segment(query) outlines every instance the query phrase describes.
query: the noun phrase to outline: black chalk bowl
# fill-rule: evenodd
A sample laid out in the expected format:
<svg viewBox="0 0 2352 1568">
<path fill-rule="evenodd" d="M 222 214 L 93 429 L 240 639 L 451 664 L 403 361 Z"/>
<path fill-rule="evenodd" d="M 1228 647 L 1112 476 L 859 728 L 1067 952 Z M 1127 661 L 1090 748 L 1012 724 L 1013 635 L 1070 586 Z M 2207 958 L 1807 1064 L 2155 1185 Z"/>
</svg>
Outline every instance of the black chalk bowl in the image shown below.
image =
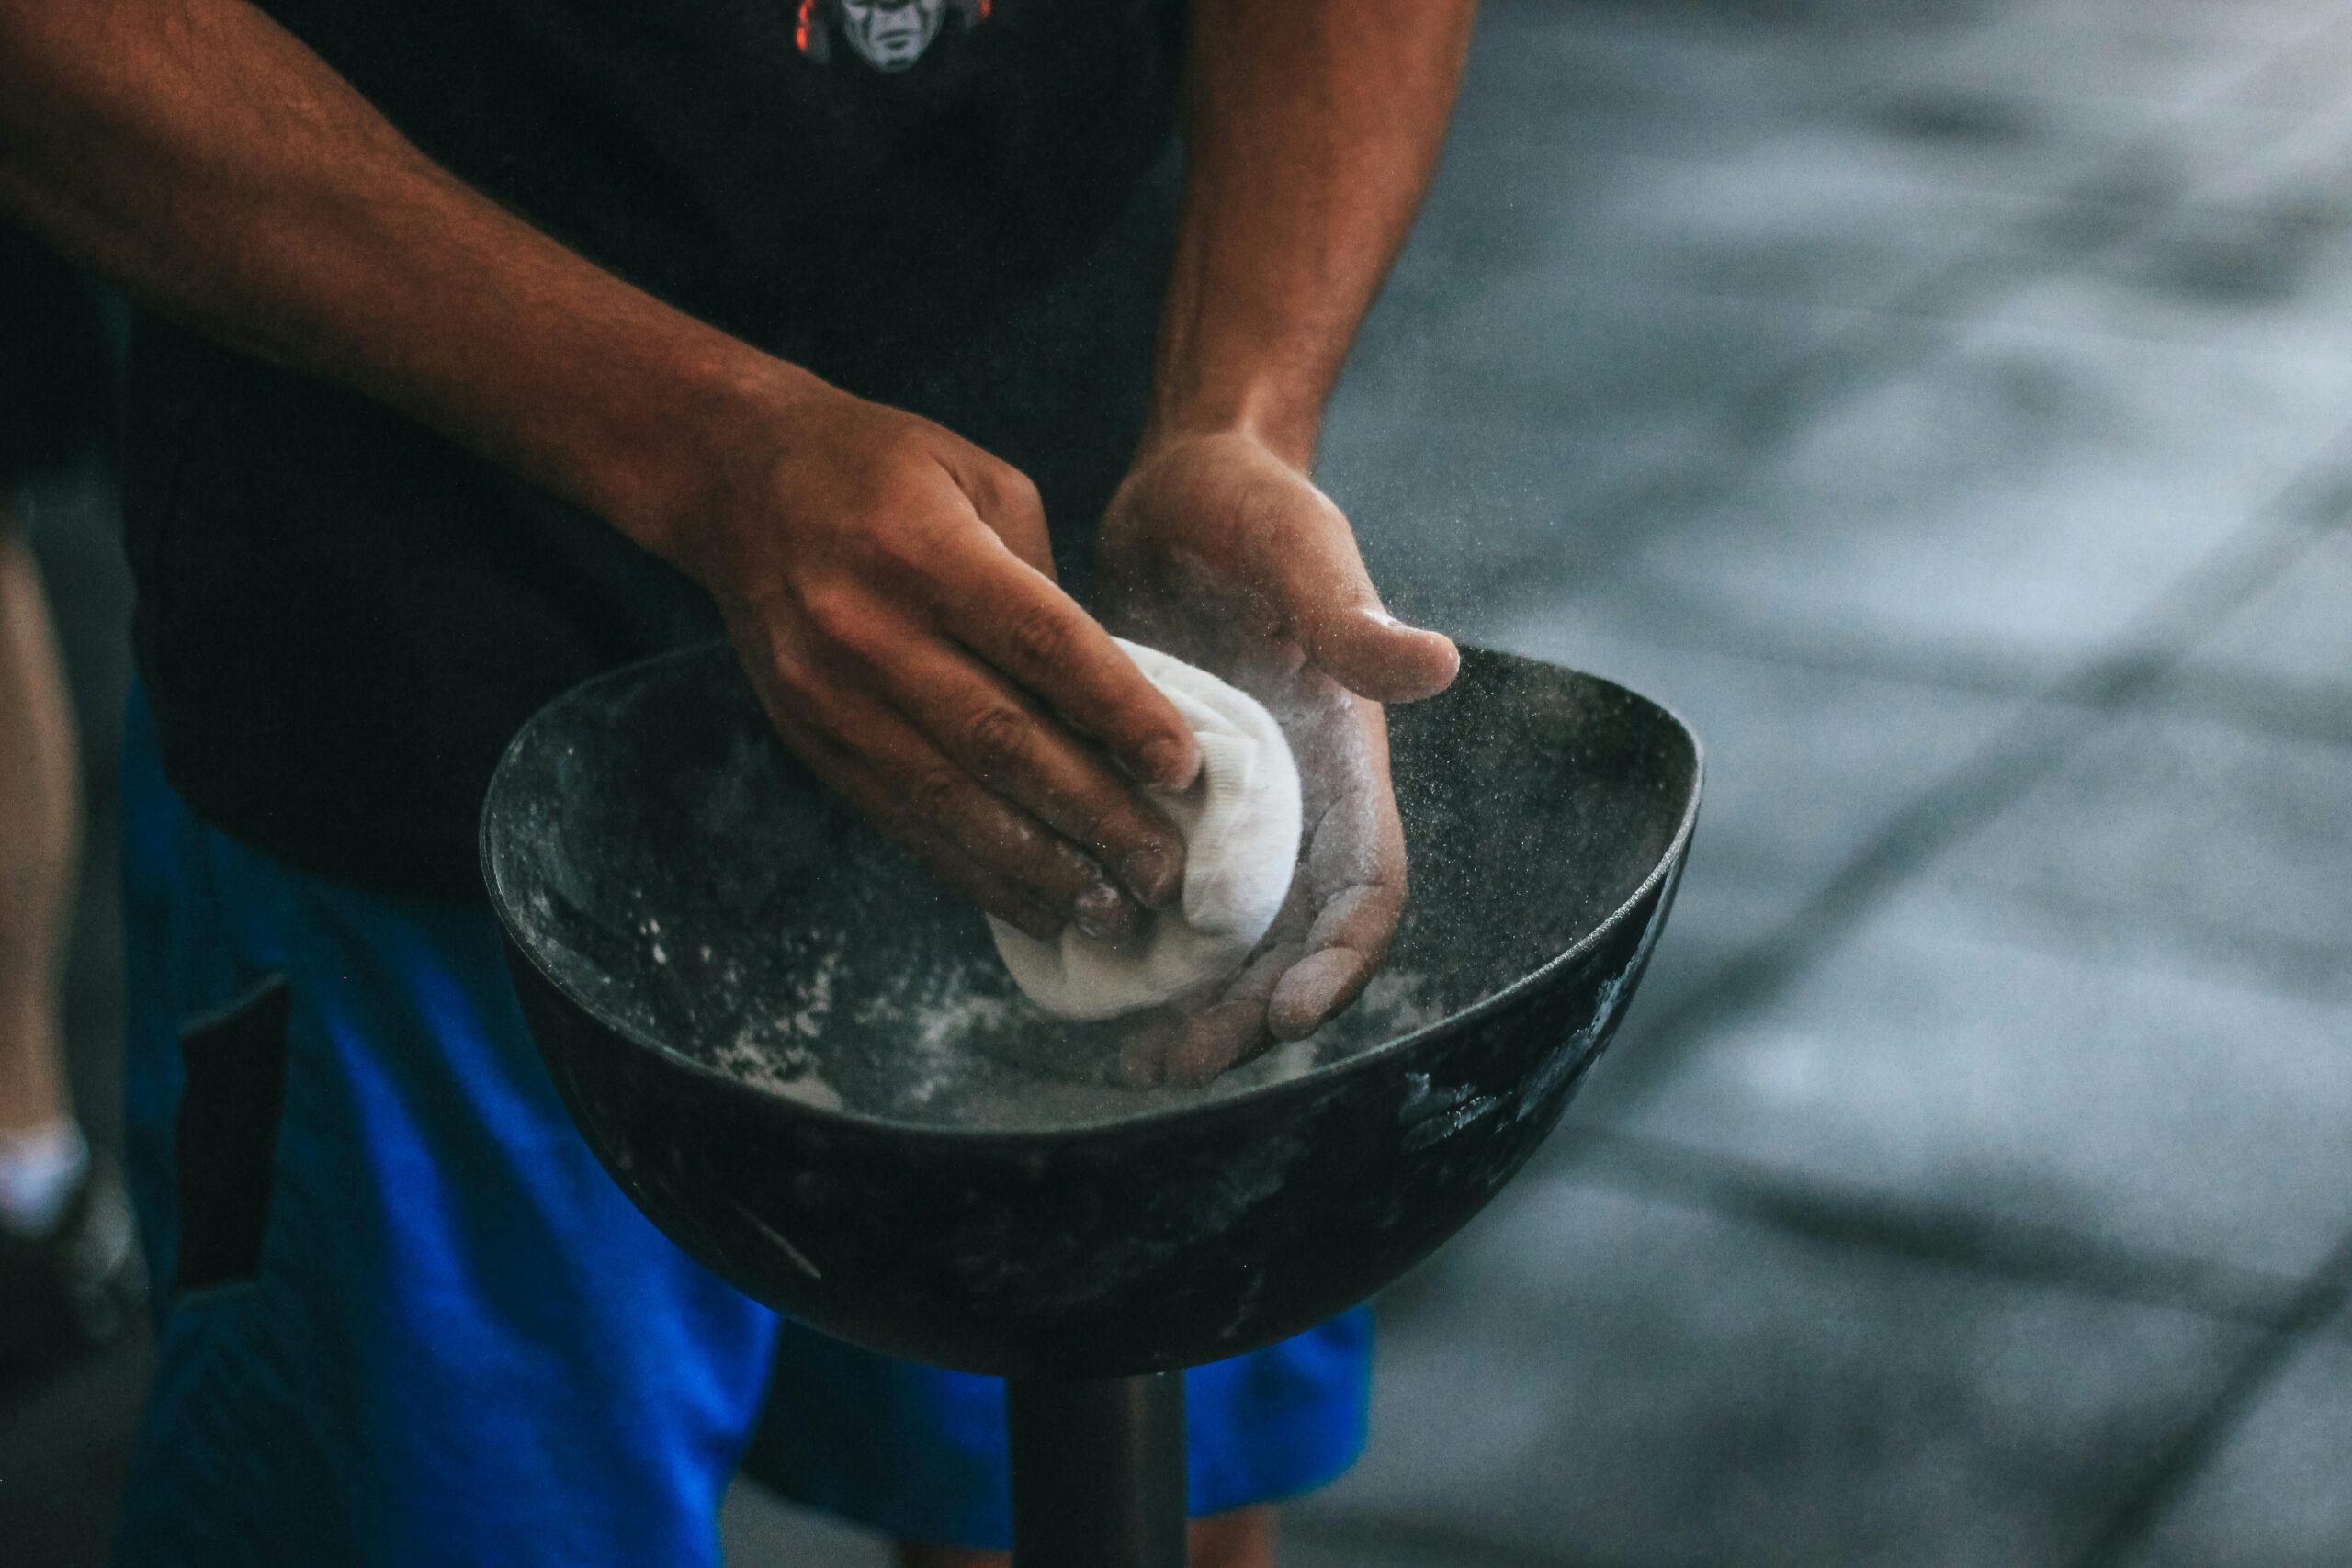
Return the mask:
<svg viewBox="0 0 2352 1568">
<path fill-rule="evenodd" d="M 1205 1362 L 1272 1343 L 1358 1303 L 1437 1247 L 1491 1199 L 1551 1129 L 1623 1014 L 1668 911 L 1695 824 L 1702 765 L 1695 738 L 1661 707 L 1606 681 L 1512 657 L 1469 649 L 1459 682 L 1439 699 L 1391 710 L 1395 769 L 1411 860 L 1412 898 L 1385 972 L 1363 1003 L 1313 1042 L 1284 1047 L 1203 1090 L 1125 1091 L 1106 1080 L 1116 1030 L 1047 1023 L 1011 991 L 979 916 L 883 843 L 782 750 L 728 652 L 715 647 L 665 657 L 592 682 L 548 706 L 517 738 L 492 782 L 481 834 L 482 864 L 529 1023 L 569 1108 L 614 1178 L 670 1237 L 742 1290 L 827 1333 L 896 1356 L 967 1371 L 1058 1380 L 1129 1376 Z"/>
</svg>

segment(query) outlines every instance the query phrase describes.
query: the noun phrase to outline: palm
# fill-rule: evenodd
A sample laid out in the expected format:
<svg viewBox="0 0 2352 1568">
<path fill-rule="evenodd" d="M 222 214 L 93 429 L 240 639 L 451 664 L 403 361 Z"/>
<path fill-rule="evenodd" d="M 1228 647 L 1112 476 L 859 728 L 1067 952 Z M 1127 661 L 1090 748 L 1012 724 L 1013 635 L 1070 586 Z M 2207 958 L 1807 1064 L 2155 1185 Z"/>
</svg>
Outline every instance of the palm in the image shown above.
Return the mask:
<svg viewBox="0 0 2352 1568">
<path fill-rule="evenodd" d="M 1228 436 L 1188 442 L 1140 466 L 1114 502 L 1101 543 L 1104 618 L 1115 629 L 1216 672 L 1263 702 L 1283 729 L 1300 766 L 1305 823 L 1298 870 L 1283 908 L 1248 964 L 1220 993 L 1184 1016 L 1158 1019 L 1138 1035 L 1127 1057 L 1132 1077 L 1202 1083 L 1278 1038 L 1302 1038 L 1355 998 L 1385 953 L 1403 907 L 1406 855 L 1389 780 L 1384 710 L 1374 695 L 1402 699 L 1441 687 L 1452 672 L 1452 649 L 1441 639 L 1398 627 L 1377 612 L 1343 515 L 1300 475 L 1253 444 Z"/>
</svg>

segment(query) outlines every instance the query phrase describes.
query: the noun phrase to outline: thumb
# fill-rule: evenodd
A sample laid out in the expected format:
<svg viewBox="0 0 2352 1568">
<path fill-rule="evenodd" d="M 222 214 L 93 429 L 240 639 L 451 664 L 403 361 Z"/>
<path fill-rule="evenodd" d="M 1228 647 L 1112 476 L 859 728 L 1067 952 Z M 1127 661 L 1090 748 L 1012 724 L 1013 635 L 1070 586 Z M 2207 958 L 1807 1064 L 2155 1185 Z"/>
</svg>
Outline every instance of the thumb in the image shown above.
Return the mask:
<svg viewBox="0 0 2352 1568">
<path fill-rule="evenodd" d="M 1452 640 L 1438 633 L 1407 626 L 1388 615 L 1364 567 L 1345 520 L 1334 519 L 1331 526 L 1301 530 L 1282 570 L 1278 598 L 1291 632 L 1318 668 L 1358 695 L 1383 703 L 1406 702 L 1431 696 L 1450 685 L 1459 669 L 1459 653 Z"/>
</svg>

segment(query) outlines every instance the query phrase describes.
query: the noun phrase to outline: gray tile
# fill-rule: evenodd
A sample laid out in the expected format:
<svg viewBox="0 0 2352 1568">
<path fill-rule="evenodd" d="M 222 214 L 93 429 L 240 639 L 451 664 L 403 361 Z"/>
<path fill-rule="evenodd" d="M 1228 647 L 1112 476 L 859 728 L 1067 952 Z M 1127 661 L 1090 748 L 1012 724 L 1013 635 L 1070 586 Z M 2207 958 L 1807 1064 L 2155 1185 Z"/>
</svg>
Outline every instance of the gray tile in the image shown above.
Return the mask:
<svg viewBox="0 0 2352 1568">
<path fill-rule="evenodd" d="M 2231 678 L 2262 681 L 2312 693 L 2341 715 L 2352 716 L 2352 528 L 2323 536 L 2293 568 L 2189 651 L 2183 675 L 2188 680 Z"/>
<path fill-rule="evenodd" d="M 2246 38 L 2290 45 L 2305 42 L 2340 22 L 2346 10 L 2339 0 L 2045 0 L 2046 11 L 2088 31 L 2108 37 L 2154 34 L 2203 40 Z"/>
<path fill-rule="evenodd" d="M 1392 1530 L 1353 1531 L 1343 1529 L 1317 1529 L 1311 1524 L 1291 1524 L 1282 1531 L 1277 1557 L 1282 1568 L 1486 1568 L 1479 1557 L 1466 1557 L 1438 1543 L 1396 1540 L 1399 1532 Z"/>
<path fill-rule="evenodd" d="M 2334 1568 L 2352 1559 L 2352 1491 L 2344 1479 L 2352 1472 L 2352 1343 L 2336 1335 L 2311 1338 L 2299 1349 L 2233 1428 L 2188 1488 L 2160 1517 L 2139 1550 L 2125 1559 L 2131 1568 Z"/>
<path fill-rule="evenodd" d="M 1577 1114 L 1597 1122 L 1608 1119 L 1603 1108 L 1614 1103 L 1618 1063 L 1649 1054 L 1652 1040 L 1676 1030 L 1679 1010 L 1717 980 L 1724 968 L 1757 948 L 1770 945 L 1796 916 L 1809 889 L 1792 879 L 1744 881 L 1702 852 L 1696 852 L 1680 885 L 1668 926 L 1653 953 L 1634 1001 L 1624 1013 L 1613 1043 L 1574 1106 Z"/>
<path fill-rule="evenodd" d="M 1645 1135 L 1991 1228 L 2099 1238 L 2101 1244 L 2292 1280 L 2315 1266 L 2352 1215 L 2352 1055 L 2345 1008 L 2281 995 L 2229 968 L 2194 966 L 2175 947 L 2086 919 L 2064 946 L 1982 898 L 1925 891 L 1903 895 L 1763 1008 L 1721 1024 L 1624 1122 Z"/>
<path fill-rule="evenodd" d="M 1841 53 L 1775 29 L 1728 26 L 1698 11 L 1665 7 L 1532 4 L 1523 0 L 1484 7 L 1454 120 L 1457 138 L 1528 139 L 1541 145 L 1690 157 L 1731 154 L 1777 129 L 1800 125 L 1856 96 L 1869 78 Z"/>
<path fill-rule="evenodd" d="M 2017 6 L 1936 49 L 1923 51 L 1912 64 L 1894 73 L 1894 92 L 1931 85 L 1955 91 L 2005 94 L 2061 114 L 2085 103 L 2138 103 L 2165 116 L 2194 115 L 2241 87 L 2286 44 L 2321 34 L 2341 15 L 2333 9 L 2311 8 L 2302 16 L 2249 18 L 2234 28 L 2185 28 L 2127 22 L 2109 10 L 2061 3 Z"/>
<path fill-rule="evenodd" d="M 1330 413 L 1317 476 L 1351 516 L 1376 579 L 1391 591 L 1399 613 L 1476 615 L 1498 581 L 1572 581 L 1596 571 L 1627 544 L 1627 528 L 1601 502 L 1632 480 L 1695 470 L 1722 442 L 1715 433 L 1746 390 L 1802 354 L 1820 334 L 1820 314 L 1793 308 L 1678 296 L 1621 285 L 1587 288 L 1565 279 L 1532 274 L 1488 277 L 1475 288 L 1453 290 L 1401 283 L 1372 320 Z"/>
<path fill-rule="evenodd" d="M 2107 647 L 2169 585 L 2206 558 L 2328 449 L 2352 405 L 2352 360 L 2235 355 L 2175 344 L 2003 322 L 1983 325 L 1937 358 L 1826 410 L 1771 464 L 1715 506 L 1660 530 L 1616 573 L 1588 587 L 1644 621 L 1648 636 L 1719 643 L 1727 634 L 1862 660 L 1888 644 L 1967 661 L 2021 659 L 2054 673 Z"/>
<path fill-rule="evenodd" d="M 2050 925 L 2090 934 L 2128 924 L 2146 947 L 2230 968 L 2245 984 L 2290 990 L 2352 1008 L 2352 748 L 2253 732 L 2230 725 L 2166 713 L 2128 717 L 2091 738 L 2064 769 L 2030 791 L 1972 840 L 1956 847 L 1931 874 L 1939 885 L 1970 891 L 2005 908 L 2038 907 Z M 2352 1011 L 2342 1021 L 2352 1041 Z"/>
<path fill-rule="evenodd" d="M 2297 205 L 2341 213 L 2352 196 L 2346 161 L 2352 145 L 2352 103 L 2342 90 L 2348 62 L 2352 64 L 2352 29 L 2345 29 L 2317 47 L 2297 52 L 2267 71 L 2261 104 L 2230 130 L 2239 155 L 2215 164 L 2185 193 L 2193 206 Z"/>
<path fill-rule="evenodd" d="M 1894 812 L 1971 758 L 2028 705 L 2020 699 L 1658 644 L 1614 629 L 1632 616 L 1584 611 L 1574 602 L 1497 628 L 1495 645 L 1609 677 L 1671 707 L 1696 731 L 1706 751 L 1707 776 L 1697 855 L 1743 886 L 1793 884 L 1810 892 L 1835 873 Z"/>
<path fill-rule="evenodd" d="M 2352 357 L 2352 228 L 2322 193 L 2291 192 L 2222 207 L 2196 207 L 2170 215 L 2090 265 L 2022 288 L 2001 310 L 2003 322 L 2071 334 L 2112 335 L 2165 342 L 2267 373 L 2287 388 L 2314 378 L 2329 385 L 2333 367 Z"/>
<path fill-rule="evenodd" d="M 1550 1180 L 1518 1186 L 1457 1242 L 1409 1306 L 1385 1318 L 1372 1447 L 1358 1471 L 1301 1509 L 1306 1523 L 1343 1519 L 1376 1540 L 1379 1523 L 1499 1543 L 1532 1560 L 1607 1563 L 1934 1565 L 2062 1562 L 2120 1493 L 2139 1460 L 2206 1397 L 2243 1333 L 2181 1314 L 1984 1280 L 1759 1230 L 1656 1201 Z"/>
<path fill-rule="evenodd" d="M 2176 110 L 2152 99 L 2064 93 L 2030 81 L 2030 69 L 2024 61 L 1996 55 L 1988 61 L 1924 62 L 1801 130 L 1816 141 L 1870 146 L 1894 168 L 1925 185 L 1954 191 L 2054 197 L 2096 192 L 2143 201 L 2167 199 L 2186 185 L 2199 159 L 2180 143 L 2188 133 Z"/>
<path fill-rule="evenodd" d="M 2010 8 L 1985 24 L 1889 67 L 1860 109 L 1864 124 L 1908 143 L 1916 156 L 1953 183 L 2038 191 L 2065 198 L 2162 204 L 2192 192 L 2228 183 L 2245 164 L 2333 102 L 2328 64 L 2345 44 L 2345 14 L 2333 4 L 2262 13 L 2227 5 L 2139 6 L 2134 0 L 2056 1 Z"/>
<path fill-rule="evenodd" d="M 2025 706 L 2021 700 L 1689 649 L 1664 648 L 1617 630 L 1623 618 L 1572 607 L 1537 612 L 1496 632 L 1496 645 L 1610 677 L 1672 707 L 1697 731 L 1707 752 L 1708 781 L 1691 860 L 1665 937 L 1618 1038 L 1575 1103 L 1572 1115 L 1582 1122 L 1613 1122 L 1643 1091 L 1653 1051 L 1673 1047 L 1658 1032 L 1677 1029 L 1677 1011 L 1743 954 L 1773 945 L 1812 897 L 1915 798 L 1975 753 Z"/>
<path fill-rule="evenodd" d="M 1640 153 L 1595 153 L 1566 141 L 1544 161 L 1542 197 L 1531 200 L 1527 146 L 1458 139 L 1431 196 L 1402 276 L 1425 271 L 1448 281 L 1473 279 L 1499 266 L 1549 271 L 1567 292 L 1591 287 L 1590 280 L 1627 279 L 1698 292 L 1854 308 L 1886 301 L 2041 210 L 2033 197 L 2010 192 L 1959 189 L 1924 175 L 1889 138 L 1797 130 L 1711 159 L 1666 159 Z"/>
<path fill-rule="evenodd" d="M 756 1483 L 740 1481 L 728 1490 L 719 1517 L 722 1556 L 729 1568 L 888 1568 L 891 1555 L 881 1539 L 850 1529 L 827 1516 L 786 1504 Z"/>
</svg>

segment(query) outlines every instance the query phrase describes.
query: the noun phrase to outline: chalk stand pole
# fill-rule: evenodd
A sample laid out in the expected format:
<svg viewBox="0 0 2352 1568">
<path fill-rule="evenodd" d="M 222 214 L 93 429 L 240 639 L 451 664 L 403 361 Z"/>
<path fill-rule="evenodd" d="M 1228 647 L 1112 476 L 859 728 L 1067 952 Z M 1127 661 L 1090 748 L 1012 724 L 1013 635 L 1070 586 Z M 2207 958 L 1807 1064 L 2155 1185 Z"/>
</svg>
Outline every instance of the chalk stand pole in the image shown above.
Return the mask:
<svg viewBox="0 0 2352 1568">
<path fill-rule="evenodd" d="M 1182 1374 L 1164 1374 L 1086 1381 L 1014 1379 L 1007 1386 L 1007 1416 L 1011 1454 L 1014 1568 L 1187 1568 L 1187 1475 Z"/>
</svg>

